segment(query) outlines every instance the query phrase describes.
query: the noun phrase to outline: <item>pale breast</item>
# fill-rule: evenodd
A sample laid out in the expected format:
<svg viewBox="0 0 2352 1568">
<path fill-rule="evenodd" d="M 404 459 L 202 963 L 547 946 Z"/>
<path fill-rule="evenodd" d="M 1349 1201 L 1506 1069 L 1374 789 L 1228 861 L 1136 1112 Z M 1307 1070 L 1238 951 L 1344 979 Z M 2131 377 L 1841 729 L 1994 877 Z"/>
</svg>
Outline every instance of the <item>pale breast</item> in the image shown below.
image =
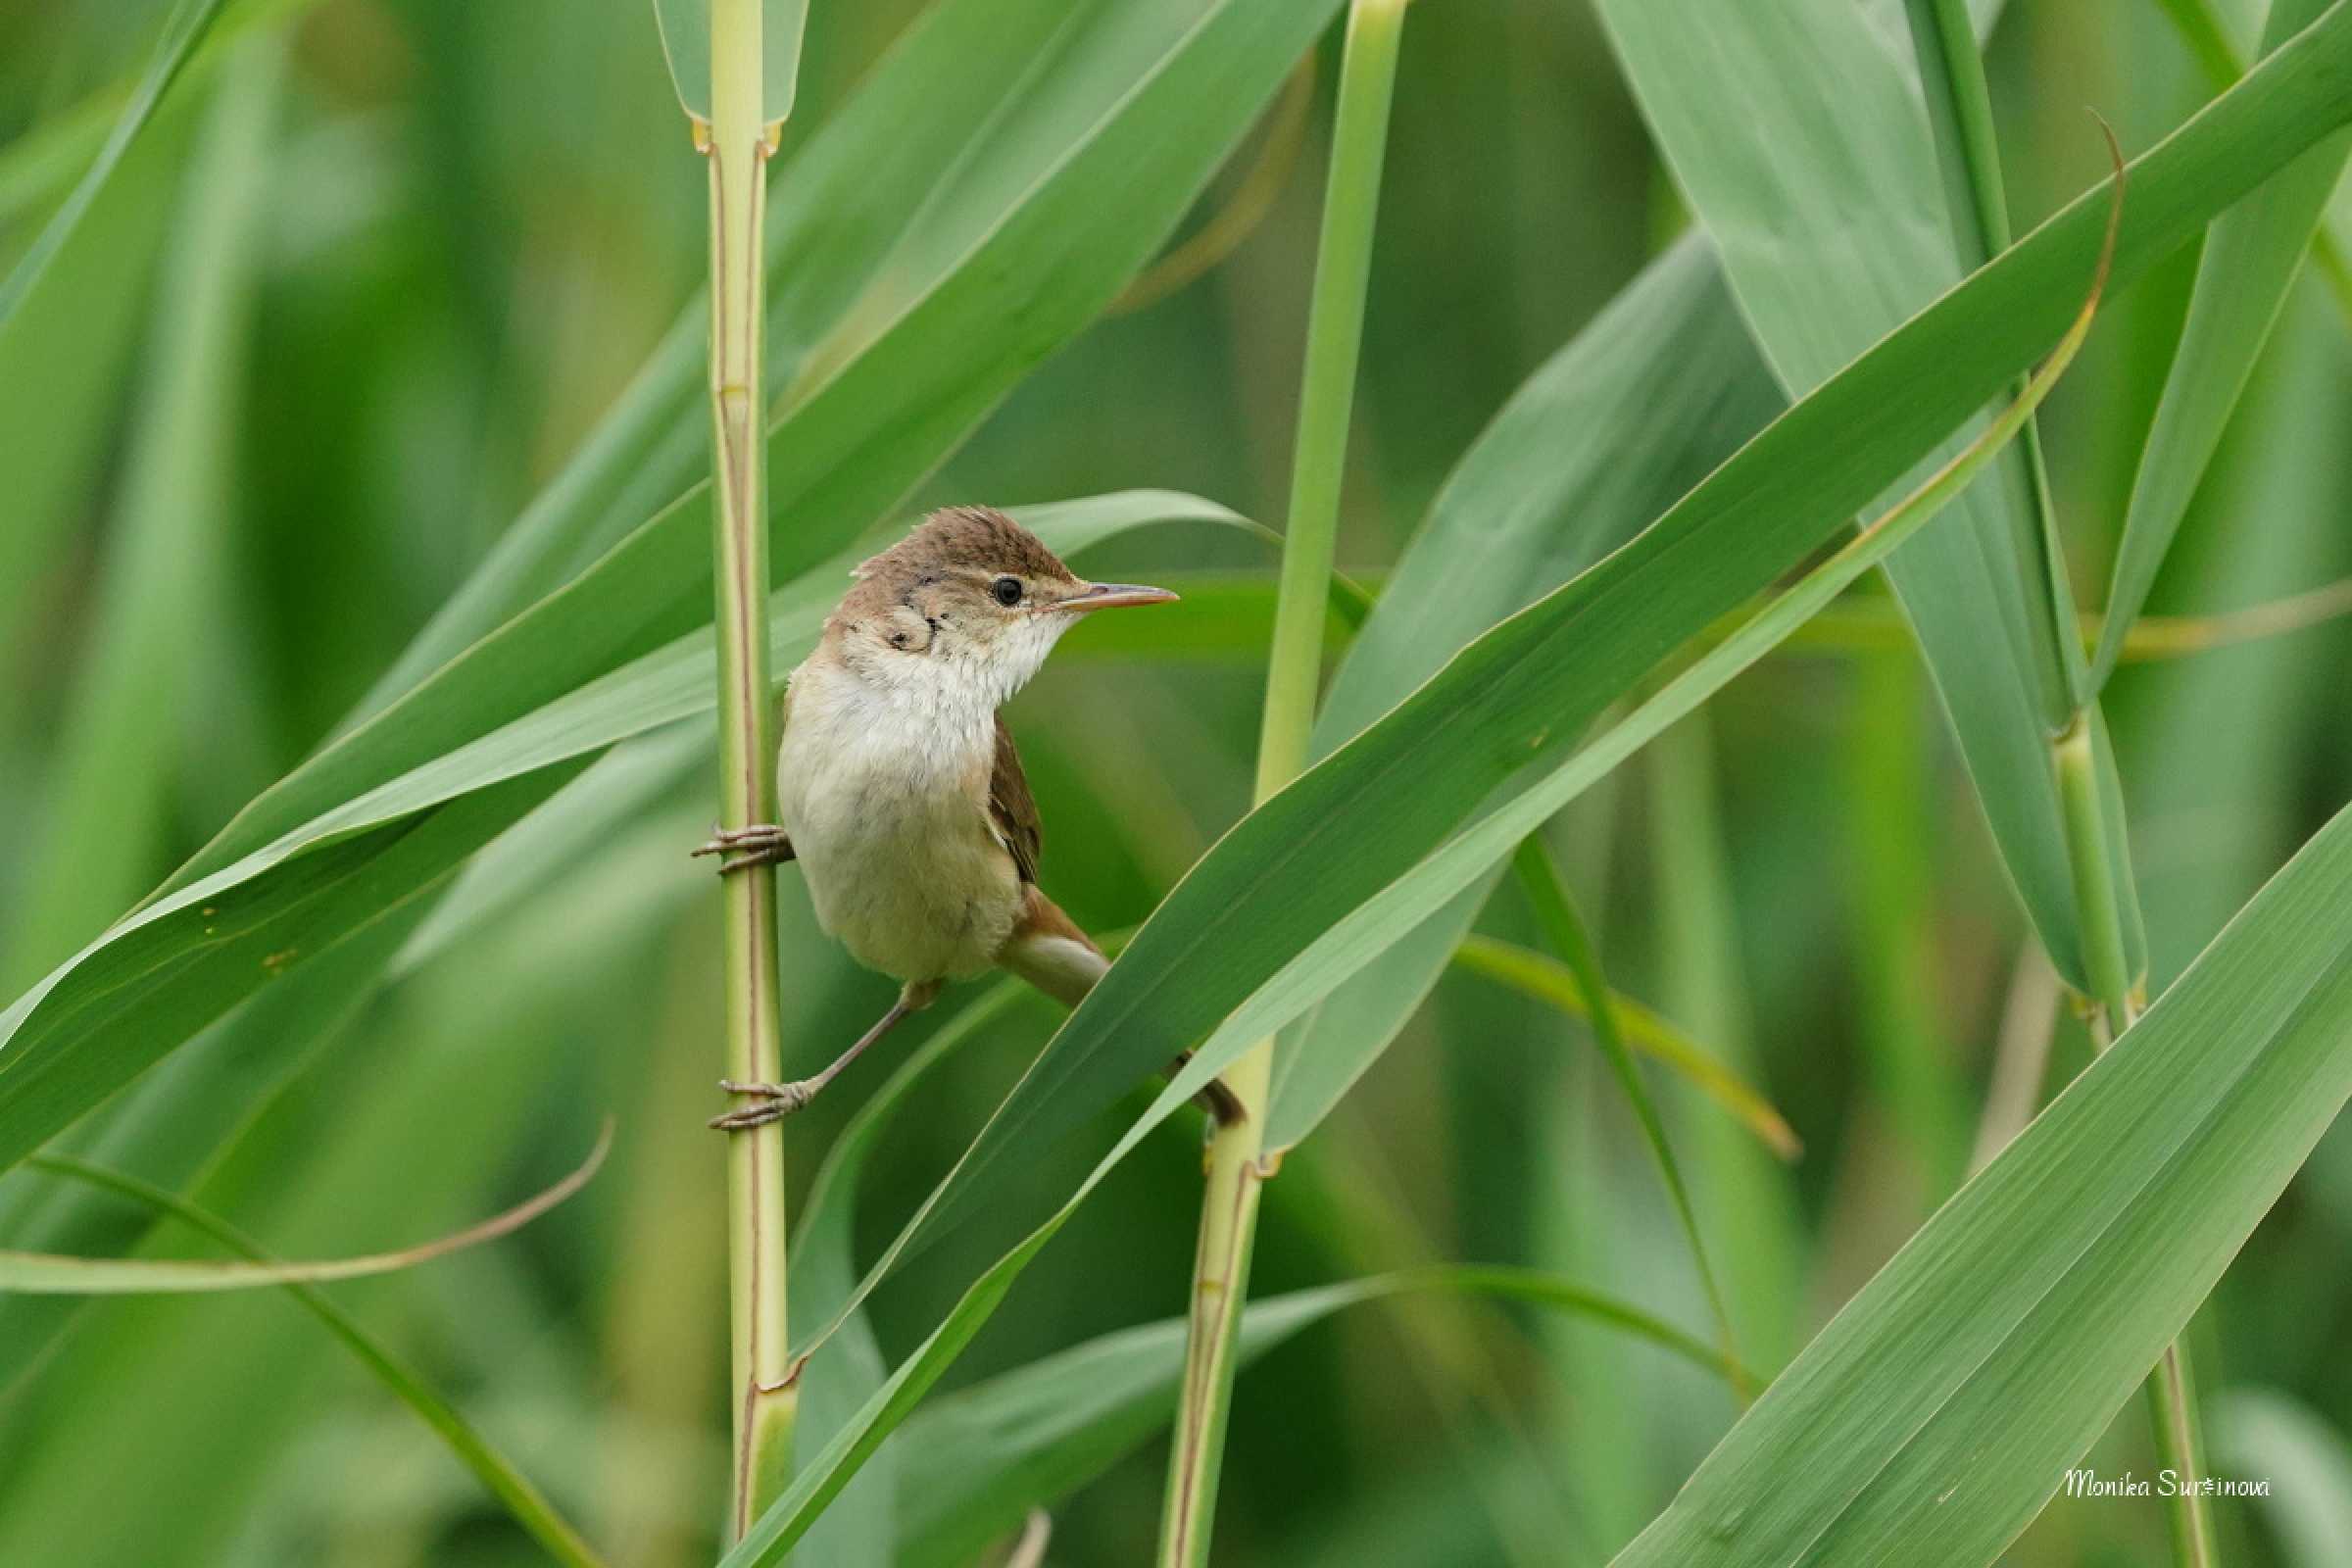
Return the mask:
<svg viewBox="0 0 2352 1568">
<path fill-rule="evenodd" d="M 779 808 L 822 928 L 843 942 L 858 961 L 900 979 L 919 981 L 967 976 L 989 968 L 1019 913 L 1021 891 L 1013 861 L 992 831 L 984 805 L 994 729 L 944 721 L 937 710 L 917 716 L 844 671 L 813 660 L 795 673 L 790 713 L 778 758 Z"/>
</svg>

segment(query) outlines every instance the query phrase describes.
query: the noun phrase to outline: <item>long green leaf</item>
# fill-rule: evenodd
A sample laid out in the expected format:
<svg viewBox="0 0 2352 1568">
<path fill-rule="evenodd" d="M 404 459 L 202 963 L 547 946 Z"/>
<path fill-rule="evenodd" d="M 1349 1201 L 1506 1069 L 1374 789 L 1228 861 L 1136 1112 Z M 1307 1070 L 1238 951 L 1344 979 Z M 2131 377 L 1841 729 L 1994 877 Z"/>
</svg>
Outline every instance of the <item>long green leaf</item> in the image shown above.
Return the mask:
<svg viewBox="0 0 2352 1568">
<path fill-rule="evenodd" d="M 523 1202 L 456 1233 L 393 1251 L 331 1259 L 295 1261 L 74 1257 L 0 1250 L 0 1292 L 79 1296 L 210 1293 L 361 1278 L 399 1271 L 513 1233 L 576 1193 L 592 1178 L 610 1149 L 611 1131 L 609 1126 L 585 1161 L 566 1177 Z"/>
<path fill-rule="evenodd" d="M 825 1320 L 839 1312 L 858 1283 L 853 1242 L 858 1200 L 866 1160 L 917 1083 L 953 1052 L 1034 994 L 1018 981 L 1002 980 L 940 1025 L 858 1109 L 828 1150 L 804 1205 L 791 1251 L 791 1318 Z M 895 1518 L 899 1476 L 906 1466 L 887 1448 L 866 1466 L 812 1529 L 802 1549 L 806 1561 L 847 1568 L 887 1568 L 901 1560 Z M 847 1427 L 888 1377 L 888 1365 L 863 1314 L 854 1315 L 800 1374 L 799 1442 L 804 1446 L 826 1443 Z M 914 1494 L 929 1491 L 937 1479 L 930 1471 L 913 1470 L 923 1480 Z"/>
<path fill-rule="evenodd" d="M 172 195 L 199 98 L 182 96 L 123 161 L 23 308 L 0 325 L 0 471 L 10 475 L 8 526 L 0 528 L 0 648 L 21 648 L 23 619 L 40 600 L 35 590 L 89 502 L 91 480 L 111 443 L 132 351 L 147 318 L 148 281 L 177 205 Z M 35 681 L 0 682 L 0 692 L 32 690 Z M 0 722 L 12 699 L 0 694 Z"/>
<path fill-rule="evenodd" d="M 98 612 L 51 756 L 47 796 L 35 820 L 33 860 L 14 914 L 23 940 L 11 944 L 0 981 L 10 994 L 30 983 L 132 902 L 156 873 L 180 738 L 174 717 L 191 710 L 188 672 L 209 626 L 219 624 L 216 568 L 236 497 L 233 465 L 262 197 L 281 66 L 274 41 L 261 38 L 237 63 L 214 100 L 169 243 L 173 261 L 157 298 L 152 368 L 139 402 L 120 509 L 109 541 Z"/>
<path fill-rule="evenodd" d="M 165 22 L 154 55 L 88 170 L 0 284 L 0 326 L 5 326 L 60 254 L 155 114 L 164 97 L 221 10 L 224 0 L 178 0 Z"/>
<path fill-rule="evenodd" d="M 1904 64 L 1872 29 L 1857 25 L 1849 0 L 1790 0 L 1786 5 L 1718 7 L 1695 0 L 1601 0 L 1599 10 L 1669 167 L 1717 245 L 1734 291 L 1773 369 L 1793 393 L 1810 388 L 1959 278 L 1932 148 Z M 2079 985 L 2085 983 L 2058 801 L 2043 735 L 2070 710 L 2035 652 L 2047 579 L 2024 552 L 2036 548 L 2022 484 L 1985 485 L 1960 501 L 1960 518 L 1922 537 L 1887 571 L 1927 657 L 2010 876 L 2056 964 Z"/>
<path fill-rule="evenodd" d="M 973 1561 L 989 1541 L 1016 1526 L 1029 1508 L 1053 1503 L 1102 1473 L 1166 1424 L 1184 1359 L 1184 1322 L 1178 1318 L 1109 1334 L 938 1400 L 907 1423 L 896 1442 L 901 1466 L 925 1484 L 906 1489 L 899 1509 L 899 1563 L 910 1568 L 945 1568 Z M 1256 1360 L 1302 1331 L 1348 1307 L 1423 1292 L 1519 1301 L 1581 1317 L 1661 1348 L 1723 1378 L 1735 1374 L 1704 1342 L 1625 1302 L 1540 1271 L 1458 1263 L 1398 1271 L 1261 1299 L 1247 1307 L 1239 1340 L 1242 1362 Z"/>
<path fill-rule="evenodd" d="M 1773 1385 L 1619 1563 L 1689 1568 L 1760 1562 L 1985 1565 L 2028 1524 L 2182 1326 L 2352 1092 L 2352 812 L 2339 813 L 2250 904 L 2158 1004 L 1920 1232 Z"/>
<path fill-rule="evenodd" d="M 1449 475 L 1334 680 L 1314 728 L 1314 755 L 1324 756 L 1398 703 L 1465 643 L 1584 569 L 1634 535 L 1780 410 L 1784 401 L 1750 344 L 1703 237 L 1691 236 L 1668 249 L 1513 395 Z M 1437 981 L 1493 889 L 1490 877 L 1393 944 L 1381 963 L 1335 992 L 1284 1036 L 1278 1048 L 1269 1141 L 1277 1149 L 1299 1143 L 1392 1041 Z"/>
<path fill-rule="evenodd" d="M 410 1366 L 323 1292 L 311 1283 L 289 1279 L 281 1287 L 351 1351 L 355 1358 L 439 1436 L 450 1451 L 555 1560 L 580 1568 L 595 1568 L 601 1559 L 536 1486 Z M 41 1156 L 33 1162 L 35 1169 L 142 1205 L 158 1215 L 179 1220 L 260 1265 L 272 1261 L 254 1240 L 226 1221 L 162 1188 L 116 1170 L 59 1156 Z"/>
<path fill-rule="evenodd" d="M 2091 677 L 2101 685 L 2112 672 L 2166 555 L 2285 301 L 2352 150 L 2352 133 L 2340 133 L 2316 146 L 2214 223 L 2206 239 L 2185 323 L 2133 481 Z M 2324 9 L 2324 0 L 2273 0 L 2262 37 L 2266 51 L 2289 39 Z"/>
</svg>

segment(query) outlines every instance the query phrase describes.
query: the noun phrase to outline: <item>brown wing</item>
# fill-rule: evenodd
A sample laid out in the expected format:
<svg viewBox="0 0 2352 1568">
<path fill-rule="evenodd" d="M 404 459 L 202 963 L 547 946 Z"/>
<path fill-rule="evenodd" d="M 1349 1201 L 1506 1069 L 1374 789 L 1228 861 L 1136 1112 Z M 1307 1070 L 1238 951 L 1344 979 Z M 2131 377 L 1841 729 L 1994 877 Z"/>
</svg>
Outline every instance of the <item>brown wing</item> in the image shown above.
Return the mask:
<svg viewBox="0 0 2352 1568">
<path fill-rule="evenodd" d="M 994 829 L 1015 860 L 1021 882 L 1035 884 L 1042 840 L 1038 809 L 1025 778 L 1012 738 L 1000 714 L 995 721 L 995 753 L 990 787 L 989 808 Z"/>
</svg>

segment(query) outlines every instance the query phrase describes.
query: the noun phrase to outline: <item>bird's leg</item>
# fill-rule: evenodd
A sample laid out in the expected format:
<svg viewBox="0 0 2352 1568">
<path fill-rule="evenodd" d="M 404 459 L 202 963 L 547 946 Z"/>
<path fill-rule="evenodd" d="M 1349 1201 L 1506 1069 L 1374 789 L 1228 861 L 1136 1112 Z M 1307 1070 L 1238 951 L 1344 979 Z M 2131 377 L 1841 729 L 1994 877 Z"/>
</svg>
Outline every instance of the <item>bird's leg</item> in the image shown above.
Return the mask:
<svg viewBox="0 0 2352 1568">
<path fill-rule="evenodd" d="M 808 1104 L 833 1078 L 906 1017 L 928 1006 L 940 989 L 940 982 L 906 983 L 898 1002 L 852 1046 L 818 1073 L 810 1077 L 782 1084 L 751 1083 L 722 1080 L 720 1086 L 725 1093 L 752 1097 L 759 1102 L 712 1118 L 708 1126 L 729 1132 L 749 1129 L 781 1119 Z"/>
<path fill-rule="evenodd" d="M 1239 1100 L 1221 1078 L 1213 1078 L 1192 1097 L 1192 1102 L 1219 1126 L 1235 1126 L 1245 1119 L 1245 1112 Z M 1177 1054 L 1162 1075 L 1172 1081 L 1192 1059 L 1193 1052 L 1188 1051 Z"/>
<path fill-rule="evenodd" d="M 780 863 L 795 858 L 795 852 L 788 836 L 781 827 L 771 824 L 753 824 L 737 829 L 726 829 L 713 823 L 713 837 L 690 853 L 695 857 L 716 855 L 722 857 L 716 870 L 723 874 L 764 863 Z"/>
</svg>

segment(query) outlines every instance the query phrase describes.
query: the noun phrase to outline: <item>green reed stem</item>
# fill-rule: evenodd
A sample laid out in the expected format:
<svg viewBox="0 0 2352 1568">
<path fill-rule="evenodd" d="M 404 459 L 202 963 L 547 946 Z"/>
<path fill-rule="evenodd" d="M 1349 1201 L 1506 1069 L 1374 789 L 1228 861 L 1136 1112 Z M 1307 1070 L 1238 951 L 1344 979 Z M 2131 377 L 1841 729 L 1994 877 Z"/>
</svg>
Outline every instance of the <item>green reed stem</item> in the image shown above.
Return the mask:
<svg viewBox="0 0 2352 1568">
<path fill-rule="evenodd" d="M 2085 710 L 2053 743 L 2086 969 L 2101 1015 L 2101 1049 L 2137 1020 L 2142 1004 L 2138 979 L 2131 970 L 2124 935 L 2128 888 L 2119 888 L 2112 849 L 2116 825 L 2108 820 L 2093 739 L 2095 711 Z M 2193 1483 L 2204 1474 L 2201 1435 L 2193 1395 L 2193 1372 L 2184 1339 L 2175 1339 L 2150 1373 L 2145 1388 L 2159 1463 L 2182 1481 L 2168 1500 L 2167 1513 L 2175 1562 L 2182 1568 L 2210 1568 L 2218 1561 L 2209 1511 Z"/>
<path fill-rule="evenodd" d="M 1291 782 L 1306 765 L 1320 672 L 1346 458 L 1388 124 L 1405 0 L 1353 0 L 1348 24 L 1308 325 L 1289 510 L 1261 731 L 1255 797 L 1261 803 Z M 1158 1559 L 1163 1568 L 1192 1568 L 1206 1563 L 1261 1187 L 1271 1170 L 1264 1146 L 1274 1045 L 1270 1038 L 1255 1045 L 1223 1075 L 1242 1115 L 1212 1132 L 1189 1309 L 1188 1348 L 1162 1515 Z"/>
<path fill-rule="evenodd" d="M 2134 893 L 2122 873 L 2122 823 L 2109 821 L 2094 735 L 2100 721 L 2081 643 L 2071 624 L 2073 600 L 2057 536 L 2053 504 L 2035 428 L 2029 420 L 2020 441 L 2019 568 L 2028 578 L 2030 665 L 2044 716 L 2057 730 L 2052 742 L 2084 969 L 2112 1039 L 2137 1016 L 2138 1000 L 2126 938 L 2127 922 L 2137 923 Z M 1906 7 L 1960 262 L 1966 270 L 1978 267 L 2008 246 L 2010 235 L 1989 97 L 1982 61 L 1964 0 L 1907 0 Z M 2169 1346 L 2147 1385 L 2161 1461 L 2186 1479 L 2200 1475 L 2197 1431 L 2184 1347 Z M 2210 1522 L 2202 1500 L 2189 1487 L 2176 1492 L 2170 1511 L 2176 1561 L 2183 1568 L 2207 1568 L 2214 1560 Z"/>
<path fill-rule="evenodd" d="M 761 243 L 765 163 L 772 144 L 762 105 L 762 0 L 710 0 L 711 117 L 703 138 L 710 173 L 711 331 L 710 340 L 721 818 L 729 828 L 775 820 L 765 609 L 769 590 L 761 426 L 764 298 Z M 733 1461 L 728 1538 L 739 1539 L 788 1479 L 797 1394 L 788 1381 L 782 1129 L 773 1123 L 728 1136 Z M 775 870 L 761 863 L 722 877 L 726 1076 L 743 1081 L 780 1080 Z"/>
</svg>

